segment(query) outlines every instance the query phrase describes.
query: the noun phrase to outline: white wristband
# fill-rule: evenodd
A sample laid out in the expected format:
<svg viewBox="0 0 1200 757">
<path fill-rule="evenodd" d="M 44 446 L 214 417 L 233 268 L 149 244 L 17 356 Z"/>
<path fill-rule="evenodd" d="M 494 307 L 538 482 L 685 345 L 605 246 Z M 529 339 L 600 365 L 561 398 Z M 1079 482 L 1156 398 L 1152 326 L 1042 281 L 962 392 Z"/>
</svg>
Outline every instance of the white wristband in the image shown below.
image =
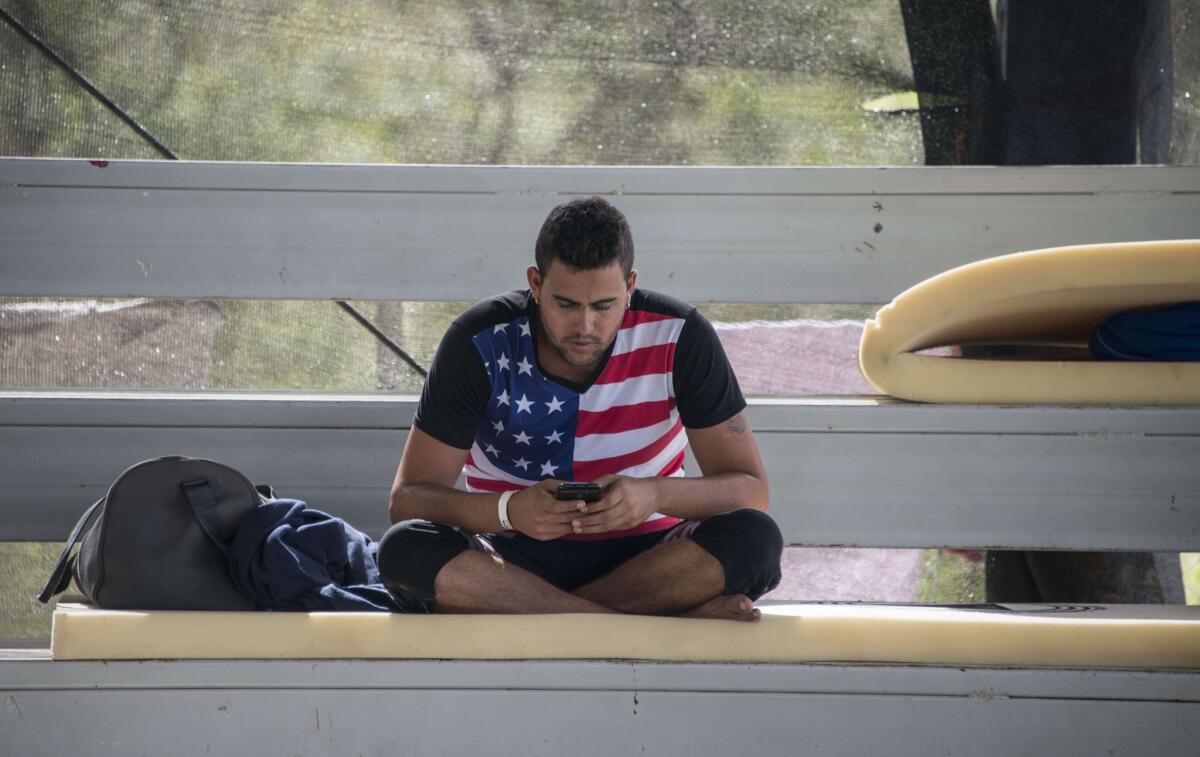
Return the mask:
<svg viewBox="0 0 1200 757">
<path fill-rule="evenodd" d="M 508 503 L 512 496 L 518 492 L 512 490 L 501 493 L 498 502 L 498 514 L 500 523 L 503 528 L 507 530 L 513 530 L 513 526 L 508 517 Z"/>
</svg>

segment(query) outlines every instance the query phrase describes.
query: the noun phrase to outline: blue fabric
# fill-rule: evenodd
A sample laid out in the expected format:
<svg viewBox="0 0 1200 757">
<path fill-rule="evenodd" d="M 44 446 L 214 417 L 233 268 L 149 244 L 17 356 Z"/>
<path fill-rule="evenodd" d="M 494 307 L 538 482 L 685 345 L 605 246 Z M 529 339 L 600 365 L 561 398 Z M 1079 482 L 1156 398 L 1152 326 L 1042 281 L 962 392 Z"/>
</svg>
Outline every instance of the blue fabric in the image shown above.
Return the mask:
<svg viewBox="0 0 1200 757">
<path fill-rule="evenodd" d="M 276 499 L 264 503 L 242 520 L 234 535 L 229 554 L 230 573 L 236 588 L 261 609 L 320 611 L 402 611 L 381 582 L 376 560 L 377 544 L 342 520 L 320 511 L 307 508 L 304 502 L 290 499 Z"/>
<path fill-rule="evenodd" d="M 1089 341 L 1089 348 L 1094 356 L 1101 359 L 1140 361 L 1200 361 L 1200 301 L 1158 310 L 1120 313 L 1111 317 L 1093 332 Z"/>
</svg>

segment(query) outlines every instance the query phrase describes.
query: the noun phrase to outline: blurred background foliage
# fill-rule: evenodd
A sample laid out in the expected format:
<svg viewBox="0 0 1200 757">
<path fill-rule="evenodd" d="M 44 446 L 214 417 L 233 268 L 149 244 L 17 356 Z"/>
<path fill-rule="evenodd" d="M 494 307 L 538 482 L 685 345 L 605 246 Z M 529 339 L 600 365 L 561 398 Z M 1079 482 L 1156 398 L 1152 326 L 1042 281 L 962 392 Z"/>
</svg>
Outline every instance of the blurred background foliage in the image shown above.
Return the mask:
<svg viewBox="0 0 1200 757">
<path fill-rule="evenodd" d="M 183 159 L 214 160 L 496 164 L 729 164 L 733 165 L 874 164 L 906 165 L 923 161 L 916 113 L 870 114 L 860 106 L 865 100 L 914 87 L 899 5 L 895 0 L 862 0 L 833 4 L 782 2 L 513 2 L 483 5 L 458 1 L 420 1 L 197 3 L 190 0 L 6 0 L 2 6 Z M 150 158 L 158 156 L 11 28 L 0 25 L 0 90 L 11 127 L 0 134 L 0 154 Z"/>
</svg>

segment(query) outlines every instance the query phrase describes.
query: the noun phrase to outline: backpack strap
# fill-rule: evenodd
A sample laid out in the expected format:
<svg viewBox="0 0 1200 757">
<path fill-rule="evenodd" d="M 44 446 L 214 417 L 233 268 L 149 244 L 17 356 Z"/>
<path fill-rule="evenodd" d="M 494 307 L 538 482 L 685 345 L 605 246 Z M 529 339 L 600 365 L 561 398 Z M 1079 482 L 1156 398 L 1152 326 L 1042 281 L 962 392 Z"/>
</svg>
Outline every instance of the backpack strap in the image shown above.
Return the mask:
<svg viewBox="0 0 1200 757">
<path fill-rule="evenodd" d="M 86 510 L 77 523 L 70 534 L 48 582 L 38 596 L 38 600 L 44 604 L 48 603 L 52 597 L 62 592 L 69 586 L 74 558 L 70 553 L 93 515 L 106 500 L 107 495 L 98 500 Z"/>
<path fill-rule="evenodd" d="M 218 534 L 220 530 L 217 524 L 213 522 L 212 514 L 217 504 L 217 500 L 211 489 L 207 480 L 203 479 L 181 482 L 181 487 L 201 528 L 210 539 L 224 554 L 228 555 L 229 548 L 225 539 L 219 538 Z"/>
</svg>

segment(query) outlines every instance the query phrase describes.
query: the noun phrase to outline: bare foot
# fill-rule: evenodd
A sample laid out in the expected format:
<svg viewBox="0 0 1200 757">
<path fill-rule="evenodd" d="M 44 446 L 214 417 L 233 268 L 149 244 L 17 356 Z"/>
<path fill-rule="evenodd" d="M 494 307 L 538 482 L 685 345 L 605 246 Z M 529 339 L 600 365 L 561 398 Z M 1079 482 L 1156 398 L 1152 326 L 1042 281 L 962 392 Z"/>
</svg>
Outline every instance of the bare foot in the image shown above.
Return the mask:
<svg viewBox="0 0 1200 757">
<path fill-rule="evenodd" d="M 757 622 L 761 617 L 761 611 L 754 607 L 752 602 L 746 595 L 719 596 L 702 604 L 689 612 L 683 613 L 681 617 L 720 619 L 726 619 L 747 622 Z"/>
</svg>

